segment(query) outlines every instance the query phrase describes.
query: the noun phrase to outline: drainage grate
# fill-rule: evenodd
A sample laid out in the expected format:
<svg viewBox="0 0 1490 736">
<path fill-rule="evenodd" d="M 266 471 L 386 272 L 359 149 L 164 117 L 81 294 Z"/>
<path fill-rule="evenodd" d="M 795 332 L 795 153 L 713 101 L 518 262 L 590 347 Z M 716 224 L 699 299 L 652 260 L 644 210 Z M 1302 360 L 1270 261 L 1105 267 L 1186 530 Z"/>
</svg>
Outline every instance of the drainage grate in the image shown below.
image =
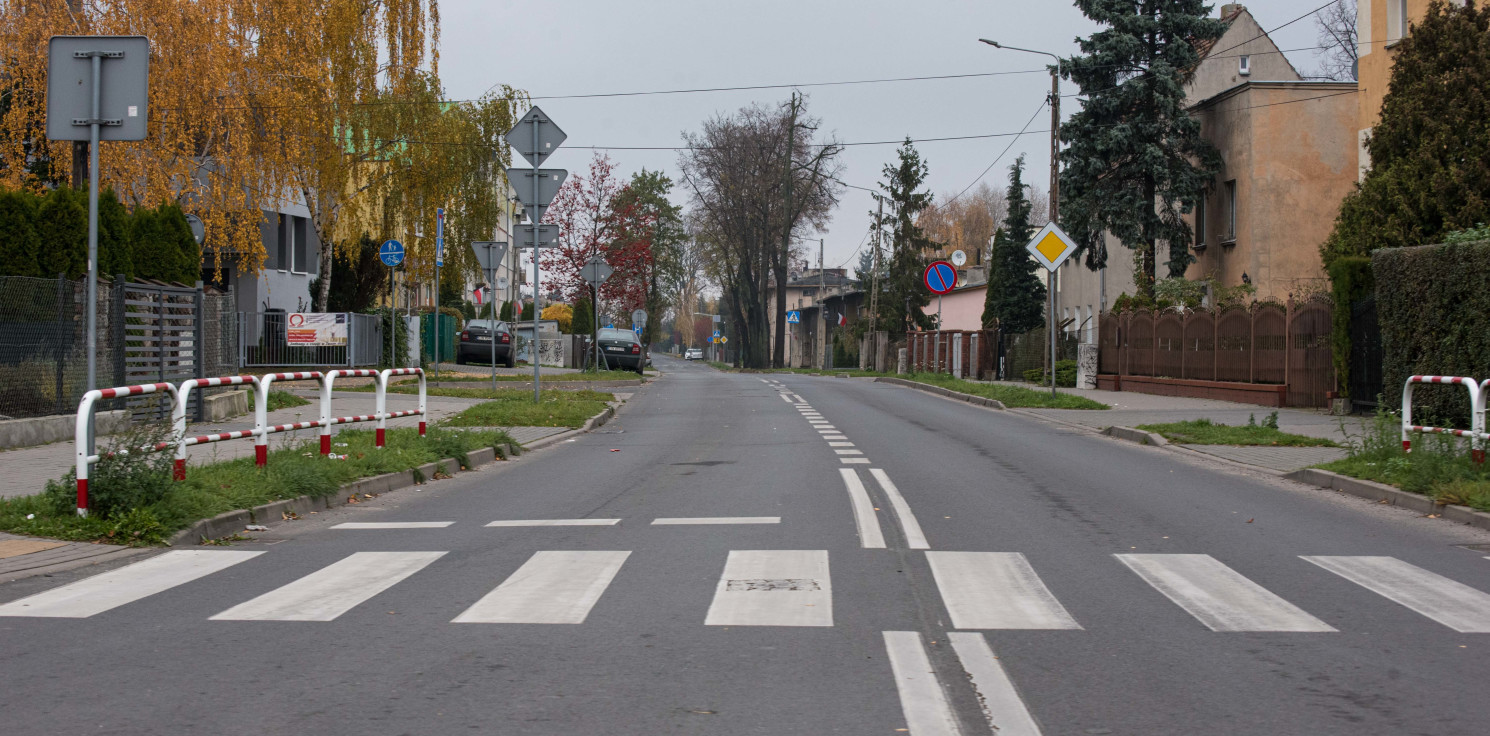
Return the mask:
<svg viewBox="0 0 1490 736">
<path fill-rule="evenodd" d="M 731 591 L 817 591 L 822 589 L 815 579 L 733 579 L 727 581 L 726 590 Z"/>
</svg>

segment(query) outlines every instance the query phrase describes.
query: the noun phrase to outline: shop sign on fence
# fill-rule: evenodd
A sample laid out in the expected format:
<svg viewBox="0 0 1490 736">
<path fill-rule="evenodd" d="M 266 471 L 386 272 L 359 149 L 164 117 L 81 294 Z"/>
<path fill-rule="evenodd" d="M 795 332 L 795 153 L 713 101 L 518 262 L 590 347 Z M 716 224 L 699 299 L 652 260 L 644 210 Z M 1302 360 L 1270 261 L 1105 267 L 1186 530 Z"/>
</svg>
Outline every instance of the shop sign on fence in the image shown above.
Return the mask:
<svg viewBox="0 0 1490 736">
<path fill-rule="evenodd" d="M 348 342 L 348 321 L 346 313 L 291 313 L 288 317 L 286 341 L 289 345 L 314 346 L 346 346 Z"/>
</svg>

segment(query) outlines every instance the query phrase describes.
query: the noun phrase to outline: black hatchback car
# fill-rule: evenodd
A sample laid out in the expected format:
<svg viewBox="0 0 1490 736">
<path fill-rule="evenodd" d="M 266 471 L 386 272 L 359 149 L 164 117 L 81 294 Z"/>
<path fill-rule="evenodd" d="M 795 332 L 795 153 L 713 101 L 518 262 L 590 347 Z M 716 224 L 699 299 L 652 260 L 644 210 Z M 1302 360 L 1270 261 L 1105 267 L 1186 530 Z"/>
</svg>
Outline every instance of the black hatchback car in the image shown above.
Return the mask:
<svg viewBox="0 0 1490 736">
<path fill-rule="evenodd" d="M 456 364 L 465 364 L 472 361 L 489 364 L 492 360 L 494 342 L 496 362 L 510 368 L 516 366 L 516 358 L 510 329 L 506 322 L 477 319 L 469 321 L 459 336 L 459 342 L 456 352 Z"/>
<path fill-rule="evenodd" d="M 647 359 L 646 352 L 635 334 L 631 330 L 609 328 L 599 330 L 597 336 L 603 364 L 613 368 L 623 367 L 635 371 L 639 374 L 643 374 Z"/>
</svg>

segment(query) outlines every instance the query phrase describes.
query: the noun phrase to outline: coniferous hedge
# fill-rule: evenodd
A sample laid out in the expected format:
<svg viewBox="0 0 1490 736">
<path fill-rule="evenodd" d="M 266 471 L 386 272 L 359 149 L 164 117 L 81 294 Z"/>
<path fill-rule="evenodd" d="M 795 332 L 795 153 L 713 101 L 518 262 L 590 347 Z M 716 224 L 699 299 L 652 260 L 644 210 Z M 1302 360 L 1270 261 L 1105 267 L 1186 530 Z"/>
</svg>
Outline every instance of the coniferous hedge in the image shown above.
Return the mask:
<svg viewBox="0 0 1490 736">
<path fill-rule="evenodd" d="M 56 277 L 59 273 L 72 280 L 84 277 L 87 267 L 87 194 L 64 186 L 41 194 L 0 190 L 0 276 Z M 111 189 L 99 195 L 98 262 L 101 277 L 123 274 L 130 279 L 152 279 L 190 284 L 200 279 L 200 251 L 182 210 L 174 204 L 128 211 Z"/>
<path fill-rule="evenodd" d="M 1474 377 L 1477 381 L 1490 378 L 1490 240 L 1474 242 L 1379 250 L 1372 255 L 1371 269 L 1374 274 L 1383 352 L 1384 399 L 1388 408 L 1400 407 L 1403 382 L 1411 375 L 1442 375 Z M 1458 386 L 1435 386 L 1414 390 L 1413 423 L 1468 428 L 1468 392 Z"/>
</svg>

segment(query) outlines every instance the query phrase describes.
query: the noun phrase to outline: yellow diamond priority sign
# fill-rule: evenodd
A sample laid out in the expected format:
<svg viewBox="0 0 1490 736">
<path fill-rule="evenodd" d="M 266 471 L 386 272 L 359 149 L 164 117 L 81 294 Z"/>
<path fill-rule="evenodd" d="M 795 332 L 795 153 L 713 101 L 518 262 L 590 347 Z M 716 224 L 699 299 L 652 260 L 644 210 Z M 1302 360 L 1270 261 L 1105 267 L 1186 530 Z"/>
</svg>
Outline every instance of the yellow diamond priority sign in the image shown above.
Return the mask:
<svg viewBox="0 0 1490 736">
<path fill-rule="evenodd" d="M 1057 270 L 1062 264 L 1077 248 L 1077 244 L 1052 221 L 1039 231 L 1028 244 L 1027 249 L 1041 265 L 1051 272 Z"/>
</svg>

